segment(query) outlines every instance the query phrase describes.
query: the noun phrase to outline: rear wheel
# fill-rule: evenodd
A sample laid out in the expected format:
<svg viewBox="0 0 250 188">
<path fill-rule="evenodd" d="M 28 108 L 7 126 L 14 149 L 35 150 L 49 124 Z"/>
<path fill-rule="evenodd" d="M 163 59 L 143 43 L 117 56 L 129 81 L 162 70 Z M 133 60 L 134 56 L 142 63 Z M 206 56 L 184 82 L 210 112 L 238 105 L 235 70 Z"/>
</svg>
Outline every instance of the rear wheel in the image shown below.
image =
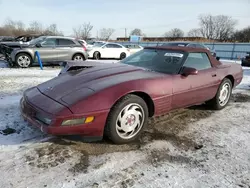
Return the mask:
<svg viewBox="0 0 250 188">
<path fill-rule="evenodd" d="M 139 135 L 145 126 L 146 126 L 148 118 L 148 109 L 146 104 L 144 100 L 138 96 L 129 94 L 119 100 L 112 108 L 108 116 L 105 128 L 105 133 L 114 143 L 119 144 L 124 144 L 132 141 L 138 138 Z"/>
<path fill-rule="evenodd" d="M 211 106 L 213 109 L 218 110 L 222 109 L 228 105 L 232 92 L 232 83 L 230 79 L 226 78 L 225 78 L 220 85 L 216 95 L 214 98 L 207 102 L 207 104 Z"/>
<path fill-rule="evenodd" d="M 16 57 L 16 63 L 18 67 L 25 68 L 30 67 L 32 63 L 32 59 L 31 56 L 25 53 L 19 53 Z"/>
<path fill-rule="evenodd" d="M 121 60 L 125 58 L 126 58 L 126 52 L 125 54 L 124 52 L 120 54 L 120 58 Z"/>
<path fill-rule="evenodd" d="M 98 60 L 102 57 L 101 56 L 100 52 L 94 52 L 93 56 L 94 58 L 94 59 Z"/>
<path fill-rule="evenodd" d="M 76 54 L 73 56 L 73 60 L 76 61 L 85 61 L 85 59 L 83 55 L 81 54 Z"/>
</svg>

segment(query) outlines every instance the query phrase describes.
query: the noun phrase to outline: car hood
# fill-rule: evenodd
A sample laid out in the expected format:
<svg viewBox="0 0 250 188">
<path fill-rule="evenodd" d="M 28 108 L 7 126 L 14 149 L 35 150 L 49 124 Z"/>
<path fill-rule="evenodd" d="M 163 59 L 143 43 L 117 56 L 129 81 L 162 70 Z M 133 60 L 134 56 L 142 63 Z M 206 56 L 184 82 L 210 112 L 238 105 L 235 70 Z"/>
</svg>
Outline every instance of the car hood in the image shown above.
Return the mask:
<svg viewBox="0 0 250 188">
<path fill-rule="evenodd" d="M 28 45 L 28 43 L 13 42 L 12 42 L 1 42 L 0 44 L 5 45 L 9 47 L 21 47 L 19 48 L 23 47 L 27 47 Z"/>
<path fill-rule="evenodd" d="M 74 67 L 76 67 L 76 70 L 69 71 L 58 76 L 52 79 L 37 86 L 41 93 L 55 100 L 59 101 L 63 97 L 72 93 L 82 91 L 83 95 L 89 95 L 111 86 L 121 83 L 134 80 L 152 78 L 163 76 L 164 74 L 148 71 L 143 69 L 139 67 L 131 66 L 120 63 L 99 63 L 90 61 L 92 62 L 78 63 L 74 63 Z"/>
</svg>

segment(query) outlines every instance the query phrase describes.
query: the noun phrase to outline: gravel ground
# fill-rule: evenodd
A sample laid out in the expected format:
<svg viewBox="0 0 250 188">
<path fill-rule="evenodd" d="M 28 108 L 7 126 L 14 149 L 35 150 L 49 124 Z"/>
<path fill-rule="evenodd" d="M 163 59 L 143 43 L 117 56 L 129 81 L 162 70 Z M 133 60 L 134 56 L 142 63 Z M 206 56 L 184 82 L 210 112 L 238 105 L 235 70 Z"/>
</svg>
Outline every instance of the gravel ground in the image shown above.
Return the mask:
<svg viewBox="0 0 250 188">
<path fill-rule="evenodd" d="M 113 145 L 109 140 L 93 143 L 86 143 L 82 141 L 48 136 L 29 126 L 21 119 L 18 107 L 21 94 L 25 89 L 50 79 L 57 75 L 60 71 L 59 67 L 52 68 L 47 67 L 42 71 L 37 67 L 29 69 L 18 69 L 0 68 L 0 128 L 1 132 L 0 137 L 0 168 L 1 172 L 0 181 L 0 187 L 10 188 L 41 187 L 65 188 L 102 187 L 195 187 L 250 187 L 250 99 L 248 87 L 250 80 L 250 69 L 244 69 L 244 78 L 240 86 L 235 90 L 229 106 L 220 111 L 214 111 L 208 110 L 201 106 L 178 110 L 157 118 L 150 119 L 149 125 L 138 141 L 125 145 Z"/>
</svg>

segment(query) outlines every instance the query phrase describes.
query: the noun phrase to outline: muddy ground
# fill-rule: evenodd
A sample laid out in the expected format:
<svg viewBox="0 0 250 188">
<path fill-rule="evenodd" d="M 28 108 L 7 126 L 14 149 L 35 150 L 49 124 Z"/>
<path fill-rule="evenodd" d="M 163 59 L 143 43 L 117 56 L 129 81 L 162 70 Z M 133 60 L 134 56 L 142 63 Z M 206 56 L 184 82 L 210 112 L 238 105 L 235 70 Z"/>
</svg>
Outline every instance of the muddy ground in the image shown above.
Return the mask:
<svg viewBox="0 0 250 188">
<path fill-rule="evenodd" d="M 187 129 L 189 124 L 210 116 L 217 111 L 208 110 L 204 104 L 200 106 L 196 106 L 185 109 L 180 109 L 159 117 L 151 118 L 147 127 L 138 140 L 132 143 L 123 145 L 115 145 L 106 138 L 99 142 L 87 143 L 80 140 L 61 137 L 57 137 L 44 142 L 34 149 L 35 154 L 25 156 L 25 160 L 30 166 L 46 170 L 64 163 L 73 156 L 79 156 L 77 161 L 67 170 L 73 174 L 82 173 L 88 173 L 89 157 L 110 153 L 119 152 L 124 152 L 141 149 L 147 144 L 155 140 L 165 140 L 171 143 L 175 146 L 184 151 L 190 150 L 193 151 L 201 149 L 204 145 L 202 143 L 198 143 L 193 140 L 191 135 L 188 137 L 179 136 L 179 133 Z M 186 163 L 192 165 L 199 165 L 199 161 L 180 155 L 174 156 L 170 155 L 164 150 L 153 150 L 148 155 L 148 164 L 157 165 L 165 161 L 180 163 Z M 250 96 L 241 93 L 237 93 L 232 95 L 230 106 L 234 103 L 246 102 L 250 102 Z M 93 168 L 99 168 L 104 164 L 98 164 Z"/>
</svg>

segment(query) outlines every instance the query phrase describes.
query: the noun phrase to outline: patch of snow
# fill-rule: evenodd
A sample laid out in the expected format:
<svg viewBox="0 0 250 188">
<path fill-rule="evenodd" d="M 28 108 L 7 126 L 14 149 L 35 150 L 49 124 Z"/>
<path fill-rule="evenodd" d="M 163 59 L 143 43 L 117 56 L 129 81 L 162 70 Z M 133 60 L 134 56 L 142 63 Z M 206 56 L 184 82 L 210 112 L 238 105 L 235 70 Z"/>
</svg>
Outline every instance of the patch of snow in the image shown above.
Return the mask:
<svg viewBox="0 0 250 188">
<path fill-rule="evenodd" d="M 47 67 L 43 70 L 39 70 L 39 67 L 27 69 L 18 69 L 0 68 L 0 130 L 11 128 L 17 131 L 15 133 L 7 135 L 0 134 L 0 165 L 1 177 L 0 186 L 5 188 L 42 187 L 65 188 L 80 187 L 136 187 L 140 188 L 155 187 L 225 187 L 250 186 L 250 118 L 249 114 L 250 110 L 250 102 L 232 103 L 222 111 L 217 111 L 208 118 L 197 121 L 189 124 L 188 128 L 178 133 L 179 137 L 186 137 L 197 143 L 202 143 L 203 147 L 197 150 L 189 149 L 184 149 L 167 140 L 162 140 L 154 141 L 133 151 L 108 153 L 100 155 L 88 155 L 75 150 L 75 145 L 59 144 L 50 142 L 51 136 L 45 135 L 38 130 L 29 125 L 23 120 L 19 111 L 19 101 L 22 95 L 23 90 L 38 84 L 54 77 L 59 73 L 60 69 Z M 234 92 L 242 93 L 243 89 L 249 89 L 250 77 L 250 68 L 244 68 L 244 77 L 241 83 Z M 82 171 L 75 173 L 69 170 L 78 165 Z M 249 90 L 243 90 L 246 94 Z M 79 148 L 84 151 L 85 148 Z M 87 171 L 83 170 L 85 167 Z"/>
</svg>

